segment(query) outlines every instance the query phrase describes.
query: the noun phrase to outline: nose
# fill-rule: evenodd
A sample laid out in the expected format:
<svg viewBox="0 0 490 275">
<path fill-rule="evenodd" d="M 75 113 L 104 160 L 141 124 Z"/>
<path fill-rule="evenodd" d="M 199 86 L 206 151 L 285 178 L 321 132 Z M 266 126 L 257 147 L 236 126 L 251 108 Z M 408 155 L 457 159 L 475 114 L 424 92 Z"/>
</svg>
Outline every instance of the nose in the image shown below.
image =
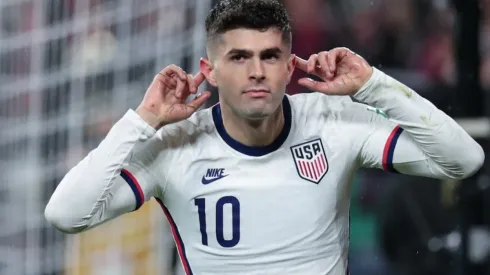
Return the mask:
<svg viewBox="0 0 490 275">
<path fill-rule="evenodd" d="M 249 77 L 251 80 L 260 81 L 264 80 L 265 78 L 265 71 L 262 62 L 259 60 L 253 60 L 253 62 L 250 62 L 250 70 Z"/>
</svg>

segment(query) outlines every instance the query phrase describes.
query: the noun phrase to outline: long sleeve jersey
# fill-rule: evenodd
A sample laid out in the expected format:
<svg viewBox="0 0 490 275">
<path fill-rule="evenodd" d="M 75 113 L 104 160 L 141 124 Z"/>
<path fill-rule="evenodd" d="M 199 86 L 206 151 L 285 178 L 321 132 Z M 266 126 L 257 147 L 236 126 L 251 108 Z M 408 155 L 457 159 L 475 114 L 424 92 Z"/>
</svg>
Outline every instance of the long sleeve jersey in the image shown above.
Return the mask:
<svg viewBox="0 0 490 275">
<path fill-rule="evenodd" d="M 414 91 L 381 71 L 374 69 L 373 77 L 355 94 L 356 103 L 348 97 L 329 96 L 319 93 L 301 94 L 284 97 L 282 104 L 285 122 L 282 131 L 274 142 L 268 146 L 252 147 L 240 143 L 228 135 L 222 121 L 220 104 L 198 112 L 188 119 L 165 127 L 157 131 L 145 122 L 131 109 L 116 123 L 99 146 L 68 172 L 55 191 L 45 210 L 45 216 L 54 226 L 65 232 L 74 233 L 87 230 L 125 213 L 138 209 L 145 201 L 154 198 L 159 202 L 171 226 L 183 266 L 187 274 L 345 274 L 348 269 L 349 201 L 350 183 L 357 169 L 364 167 L 382 169 L 387 171 L 441 179 L 462 179 L 475 173 L 483 165 L 484 151 L 456 122 Z"/>
</svg>

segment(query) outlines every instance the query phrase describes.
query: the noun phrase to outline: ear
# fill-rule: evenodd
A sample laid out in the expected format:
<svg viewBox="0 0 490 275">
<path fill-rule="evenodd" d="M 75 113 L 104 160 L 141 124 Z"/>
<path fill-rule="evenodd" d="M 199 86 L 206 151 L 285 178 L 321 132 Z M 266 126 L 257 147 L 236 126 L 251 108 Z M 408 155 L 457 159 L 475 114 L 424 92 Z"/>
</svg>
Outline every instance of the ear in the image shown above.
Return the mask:
<svg viewBox="0 0 490 275">
<path fill-rule="evenodd" d="M 288 83 L 290 82 L 292 75 L 294 72 L 297 60 L 296 61 L 296 56 L 293 54 L 292 53 L 287 63 L 287 71 L 288 75 L 287 82 Z"/>
<path fill-rule="evenodd" d="M 214 87 L 217 87 L 217 83 L 215 78 L 214 67 L 211 61 L 206 58 L 201 58 L 200 61 L 200 70 L 204 75 L 209 83 Z"/>
</svg>

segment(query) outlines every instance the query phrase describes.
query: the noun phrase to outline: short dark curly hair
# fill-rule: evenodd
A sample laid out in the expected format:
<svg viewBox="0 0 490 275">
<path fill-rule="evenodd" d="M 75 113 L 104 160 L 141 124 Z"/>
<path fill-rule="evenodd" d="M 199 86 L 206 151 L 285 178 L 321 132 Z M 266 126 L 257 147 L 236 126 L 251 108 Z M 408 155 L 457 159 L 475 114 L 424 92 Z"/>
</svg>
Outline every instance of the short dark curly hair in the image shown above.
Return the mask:
<svg viewBox="0 0 490 275">
<path fill-rule="evenodd" d="M 287 45 L 291 46 L 291 28 L 290 19 L 286 9 L 278 0 L 221 0 L 209 13 L 206 19 L 205 23 L 207 38 L 208 42 L 213 40 L 218 36 L 228 31 L 240 28 L 259 30 L 266 30 L 270 28 L 277 28 L 282 34 L 283 42 Z"/>
</svg>

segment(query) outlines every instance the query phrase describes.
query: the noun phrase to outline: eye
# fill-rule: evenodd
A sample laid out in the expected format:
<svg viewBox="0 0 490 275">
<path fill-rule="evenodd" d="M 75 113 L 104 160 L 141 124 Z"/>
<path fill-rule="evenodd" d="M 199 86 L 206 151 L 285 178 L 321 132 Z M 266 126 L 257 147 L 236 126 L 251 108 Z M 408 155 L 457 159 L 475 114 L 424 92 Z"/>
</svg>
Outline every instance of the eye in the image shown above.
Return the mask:
<svg viewBox="0 0 490 275">
<path fill-rule="evenodd" d="M 263 60 L 275 60 L 279 59 L 279 55 L 276 53 L 267 53 L 269 54 L 264 54 L 262 57 Z"/>
<path fill-rule="evenodd" d="M 231 60 L 234 61 L 242 61 L 247 57 L 244 55 L 239 54 L 231 56 Z"/>
</svg>

